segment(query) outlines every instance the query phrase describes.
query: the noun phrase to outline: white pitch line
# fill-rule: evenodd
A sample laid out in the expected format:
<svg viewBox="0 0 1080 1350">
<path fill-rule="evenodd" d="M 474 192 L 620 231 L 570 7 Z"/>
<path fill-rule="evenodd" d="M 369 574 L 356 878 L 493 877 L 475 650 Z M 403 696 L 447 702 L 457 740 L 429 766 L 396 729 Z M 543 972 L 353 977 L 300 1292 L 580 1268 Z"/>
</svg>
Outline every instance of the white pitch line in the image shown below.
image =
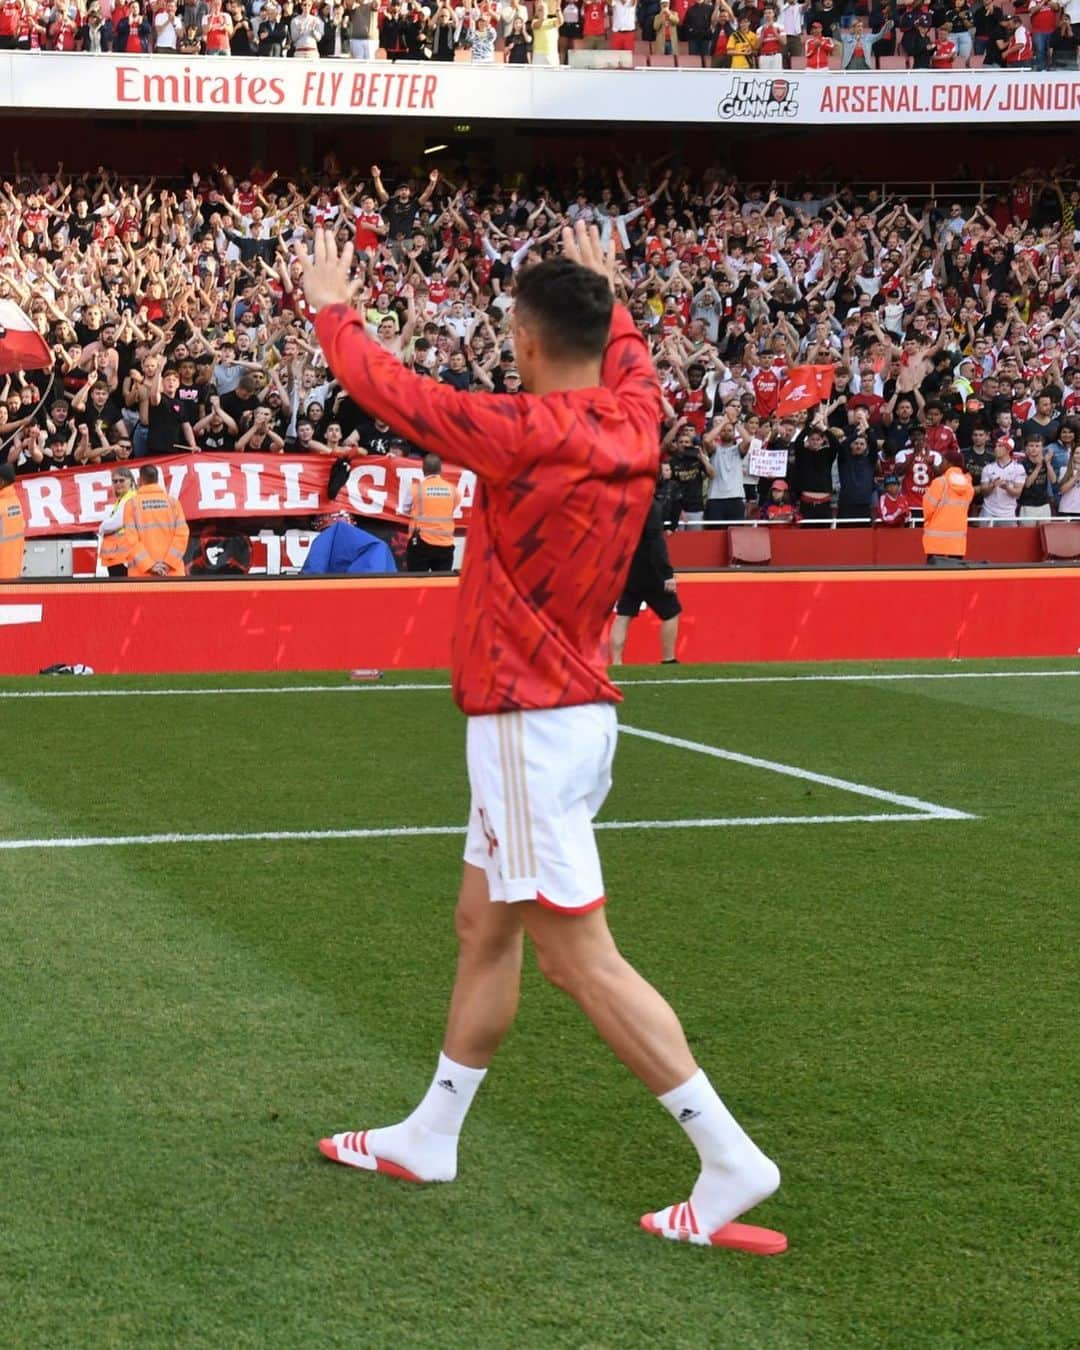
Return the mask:
<svg viewBox="0 0 1080 1350">
<path fill-rule="evenodd" d="M 63 688 L 43 690 L 0 690 L 0 699 L 92 698 L 97 697 L 179 697 L 346 693 L 375 693 L 445 691 L 451 688 L 449 683 L 372 683 L 359 684 L 190 688 Z M 977 671 L 923 673 L 918 672 L 741 676 L 711 676 L 633 679 L 616 682 L 621 689 L 642 686 L 733 685 L 824 683 L 860 683 L 916 681 L 1049 678 L 1080 676 L 1080 668 L 1055 670 Z"/>
<path fill-rule="evenodd" d="M 691 751 L 745 766 L 764 770 L 907 808 L 931 818 L 946 820 L 968 820 L 977 818 L 968 813 L 908 796 L 766 759 L 748 755 L 661 733 L 620 724 L 620 734 L 634 736 L 672 747 Z"/>
<path fill-rule="evenodd" d="M 1059 670 L 975 671 L 925 673 L 913 672 L 850 674 L 825 674 L 706 677 L 651 678 L 620 682 L 620 687 L 631 685 L 740 685 L 806 683 L 853 683 L 876 682 L 1043 678 L 1080 676 L 1080 668 Z"/>
<path fill-rule="evenodd" d="M 213 843 L 392 839 L 425 836 L 464 836 L 466 832 L 462 826 L 411 826 L 364 829 L 348 829 L 317 831 L 273 831 L 194 833 L 167 833 L 138 835 L 11 839 L 0 839 L 0 851 L 71 849 Z M 594 829 L 615 831 L 722 828 L 726 827 L 934 821 L 954 817 L 925 813 L 879 813 L 873 814 L 741 817 L 597 822 Z"/>
<path fill-rule="evenodd" d="M 337 685 L 322 685 L 229 687 L 153 688 L 140 689 L 120 688 L 75 688 L 17 691 L 0 691 L 0 699 L 108 697 L 192 697 L 234 695 L 263 695 L 384 692 L 445 691 L 451 688 L 450 683 L 353 684 L 345 683 Z"/>
</svg>

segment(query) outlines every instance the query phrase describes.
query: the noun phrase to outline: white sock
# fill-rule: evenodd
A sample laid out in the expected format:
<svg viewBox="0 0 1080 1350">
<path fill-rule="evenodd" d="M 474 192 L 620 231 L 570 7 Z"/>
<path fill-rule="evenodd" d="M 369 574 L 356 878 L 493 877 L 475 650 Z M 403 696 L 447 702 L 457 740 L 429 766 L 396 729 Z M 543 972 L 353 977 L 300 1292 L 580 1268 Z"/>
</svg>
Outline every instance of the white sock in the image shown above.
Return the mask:
<svg viewBox="0 0 1080 1350">
<path fill-rule="evenodd" d="M 477 1090 L 488 1070 L 461 1065 L 440 1052 L 437 1069 L 426 1095 L 411 1115 L 397 1125 L 368 1131 L 367 1148 L 375 1156 L 399 1164 L 425 1180 L 450 1181 L 456 1177 L 458 1136 Z"/>
<path fill-rule="evenodd" d="M 438 1134 L 458 1136 L 475 1095 L 486 1074 L 487 1069 L 477 1069 L 459 1064 L 440 1052 L 437 1069 L 427 1093 L 409 1119 Z"/>
<path fill-rule="evenodd" d="M 701 1069 L 694 1076 L 657 1099 L 684 1129 L 700 1155 L 702 1170 L 690 1197 L 703 1233 L 713 1232 L 770 1195 L 779 1185 L 780 1175 L 776 1165 L 761 1152 L 726 1108 Z"/>
</svg>

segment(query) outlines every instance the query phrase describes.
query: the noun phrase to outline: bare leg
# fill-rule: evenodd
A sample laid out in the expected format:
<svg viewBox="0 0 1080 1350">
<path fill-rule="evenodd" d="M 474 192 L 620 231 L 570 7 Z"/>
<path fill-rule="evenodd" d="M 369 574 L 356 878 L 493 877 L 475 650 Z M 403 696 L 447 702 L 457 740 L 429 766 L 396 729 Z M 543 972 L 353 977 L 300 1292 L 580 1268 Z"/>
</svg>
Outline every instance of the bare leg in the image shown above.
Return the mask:
<svg viewBox="0 0 1080 1350">
<path fill-rule="evenodd" d="M 601 909 L 584 915 L 561 914 L 527 902 L 522 905 L 524 926 L 533 942 L 542 974 L 575 1000 L 611 1049 L 659 1099 L 686 1132 L 697 1150 L 702 1167 L 689 1201 L 645 1215 L 641 1225 L 648 1231 L 673 1240 L 687 1240 L 765 1252 L 781 1251 L 787 1246 L 784 1236 L 770 1231 L 728 1225 L 775 1191 L 781 1179 L 776 1165 L 762 1153 L 725 1108 L 703 1072 L 698 1070 L 675 1013 L 661 996 L 619 955 Z"/>
<path fill-rule="evenodd" d="M 413 1181 L 451 1181 L 456 1177 L 458 1139 L 463 1122 L 492 1057 L 513 1020 L 518 1004 L 524 932 L 517 906 L 491 903 L 483 869 L 465 864 L 456 917 L 460 949 L 443 1050 L 434 1078 L 423 1100 L 406 1119 L 391 1126 L 345 1132 L 320 1141 L 320 1150 L 333 1161 L 364 1170 L 378 1170 Z"/>
<path fill-rule="evenodd" d="M 613 621 L 610 637 L 611 647 L 611 665 L 618 665 L 622 664 L 622 659 L 631 620 L 627 617 L 620 615 L 616 615 Z"/>
<path fill-rule="evenodd" d="M 523 933 L 519 906 L 490 902 L 486 877 L 480 868 L 465 863 L 456 916 L 459 951 L 457 969 L 444 1042 L 444 1054 L 459 1063 L 474 1068 L 486 1068 L 513 1021 L 518 1006 L 523 948 Z"/>
<path fill-rule="evenodd" d="M 602 908 L 585 915 L 560 914 L 528 901 L 520 906 L 524 925 L 535 947 L 541 972 L 549 982 L 568 993 L 581 1008 L 604 1041 L 654 1095 L 661 1096 L 692 1077 L 697 1069 L 677 1016 L 661 995 L 621 956 L 610 933 Z"/>
<path fill-rule="evenodd" d="M 679 616 L 677 615 L 670 619 L 662 620 L 660 629 L 662 661 L 674 661 L 676 654 L 676 646 L 679 622 Z"/>
</svg>

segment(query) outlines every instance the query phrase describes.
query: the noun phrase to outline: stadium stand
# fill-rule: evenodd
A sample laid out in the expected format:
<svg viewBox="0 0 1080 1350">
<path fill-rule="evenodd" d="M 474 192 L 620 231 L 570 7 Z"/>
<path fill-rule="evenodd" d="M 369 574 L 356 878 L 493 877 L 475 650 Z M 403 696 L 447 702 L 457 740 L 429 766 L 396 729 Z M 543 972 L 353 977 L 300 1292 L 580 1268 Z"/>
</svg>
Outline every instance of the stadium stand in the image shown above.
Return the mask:
<svg viewBox="0 0 1080 1350">
<path fill-rule="evenodd" d="M 211 168 L 167 185 L 112 174 L 23 173 L 0 187 L 0 297 L 22 304 L 54 353 L 53 370 L 9 376 L 0 391 L 0 453 L 21 477 L 187 450 L 370 456 L 413 451 L 344 396 L 325 371 L 299 288 L 300 259 L 316 225 L 330 226 L 358 248 L 362 304 L 378 341 L 414 368 L 461 389 L 519 389 L 507 319 L 516 270 L 552 252 L 564 222 L 595 221 L 619 251 L 623 294 L 651 346 L 665 394 L 664 446 L 674 486 L 668 524 L 692 529 L 758 517 L 773 526 L 871 523 L 888 476 L 899 477 L 911 524 L 929 480 L 949 463 L 964 463 L 977 483 L 974 511 L 995 525 L 1080 514 L 1080 263 L 1075 252 L 1080 194 L 1071 165 L 939 200 L 847 186 L 746 184 L 723 172 L 592 172 L 584 165 L 530 181 L 480 183 L 433 170 L 419 183 L 385 176 L 376 164 L 364 175 L 282 180 L 276 172 Z M 165 369 L 175 371 L 176 394 L 155 402 Z M 814 396 L 799 392 L 807 371 L 827 372 Z M 1023 482 L 1018 497 L 998 480 Z"/>
<path fill-rule="evenodd" d="M 427 60 L 612 66 L 596 53 L 618 53 L 637 66 L 748 69 L 960 69 L 988 65 L 1041 70 L 1077 68 L 1077 0 L 995 5 L 952 0 L 937 6 L 915 0 L 848 0 L 778 0 L 776 6 L 690 0 L 641 0 L 638 4 L 589 0 L 542 4 L 531 0 L 469 0 L 464 4 L 394 0 L 317 4 L 310 0 L 157 0 L 145 6 L 133 0 L 81 0 L 52 6 L 33 0 L 6 0 L 0 7 L 0 50 L 182 55 L 295 56 L 306 59 Z"/>
</svg>

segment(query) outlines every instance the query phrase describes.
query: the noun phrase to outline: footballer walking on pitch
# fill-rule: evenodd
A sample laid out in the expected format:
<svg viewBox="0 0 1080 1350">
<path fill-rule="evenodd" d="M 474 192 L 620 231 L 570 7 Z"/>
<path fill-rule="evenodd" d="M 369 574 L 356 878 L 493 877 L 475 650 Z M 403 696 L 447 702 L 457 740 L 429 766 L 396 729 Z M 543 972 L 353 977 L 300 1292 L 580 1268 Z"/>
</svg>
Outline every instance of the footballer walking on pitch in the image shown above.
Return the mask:
<svg viewBox="0 0 1080 1350">
<path fill-rule="evenodd" d="M 335 377 L 354 401 L 419 446 L 479 476 L 456 612 L 453 654 L 453 696 L 467 717 L 467 762 L 472 799 L 457 914 L 458 964 L 443 1047 L 431 1085 L 416 1110 L 398 1125 L 353 1130 L 321 1141 L 320 1150 L 336 1162 L 417 1182 L 451 1181 L 456 1177 L 458 1139 L 467 1111 L 517 1010 L 524 936 L 530 937 L 544 976 L 576 1001 L 606 1043 L 681 1125 L 700 1155 L 701 1170 L 689 1199 L 644 1216 L 641 1227 L 665 1238 L 773 1255 L 787 1247 L 783 1234 L 732 1221 L 776 1191 L 780 1173 L 734 1120 L 696 1063 L 673 1009 L 619 954 L 606 922 L 604 886 L 591 823 L 610 788 L 620 694 L 607 675 L 601 634 L 624 581 L 654 493 L 659 457 L 660 390 L 648 351 L 627 310 L 612 303 L 612 256 L 583 225 L 564 233 L 564 256 L 522 271 L 516 278 L 512 336 L 526 395 L 466 395 L 413 374 L 366 336 L 363 317 L 349 306 L 352 245 L 339 258 L 333 237 L 319 230 L 304 281 L 319 340 Z"/>
</svg>

